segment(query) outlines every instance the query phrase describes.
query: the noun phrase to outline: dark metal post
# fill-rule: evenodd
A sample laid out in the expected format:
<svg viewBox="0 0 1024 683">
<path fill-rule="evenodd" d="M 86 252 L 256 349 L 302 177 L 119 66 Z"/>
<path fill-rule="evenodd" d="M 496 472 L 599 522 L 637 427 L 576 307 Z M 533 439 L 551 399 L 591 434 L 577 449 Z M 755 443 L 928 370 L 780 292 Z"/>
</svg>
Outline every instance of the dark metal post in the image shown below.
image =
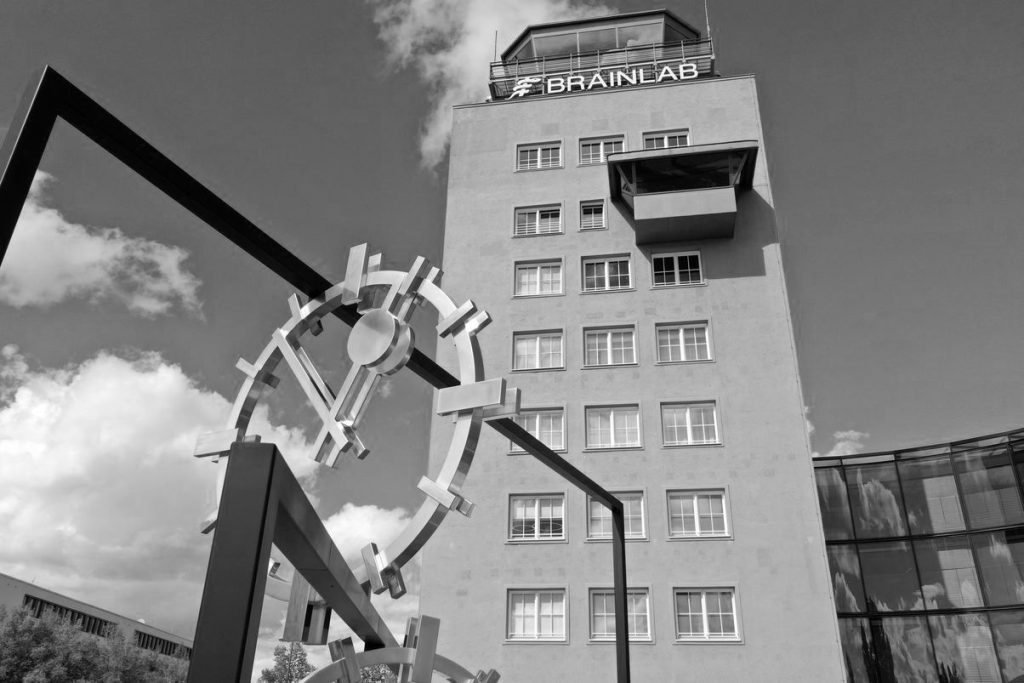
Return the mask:
<svg viewBox="0 0 1024 683">
<path fill-rule="evenodd" d="M 612 540 L 613 556 L 614 601 L 616 618 L 615 625 L 616 655 L 616 680 L 620 683 L 630 683 L 630 668 L 628 630 L 628 615 L 626 575 L 626 551 L 624 521 L 624 505 L 616 499 L 616 505 L 611 507 L 613 532 Z"/>
</svg>

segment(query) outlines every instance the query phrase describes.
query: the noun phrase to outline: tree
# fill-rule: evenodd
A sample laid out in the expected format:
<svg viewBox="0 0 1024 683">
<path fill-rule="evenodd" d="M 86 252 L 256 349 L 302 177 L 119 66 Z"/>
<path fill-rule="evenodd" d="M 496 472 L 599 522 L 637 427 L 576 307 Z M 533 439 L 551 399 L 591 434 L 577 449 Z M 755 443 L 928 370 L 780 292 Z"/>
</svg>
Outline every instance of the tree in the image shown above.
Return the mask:
<svg viewBox="0 0 1024 683">
<path fill-rule="evenodd" d="M 265 683 L 293 683 L 302 680 L 315 669 L 309 664 L 305 650 L 298 642 L 292 642 L 288 647 L 282 646 L 275 647 L 274 654 L 275 666 L 271 669 L 263 669 L 259 680 Z"/>
</svg>

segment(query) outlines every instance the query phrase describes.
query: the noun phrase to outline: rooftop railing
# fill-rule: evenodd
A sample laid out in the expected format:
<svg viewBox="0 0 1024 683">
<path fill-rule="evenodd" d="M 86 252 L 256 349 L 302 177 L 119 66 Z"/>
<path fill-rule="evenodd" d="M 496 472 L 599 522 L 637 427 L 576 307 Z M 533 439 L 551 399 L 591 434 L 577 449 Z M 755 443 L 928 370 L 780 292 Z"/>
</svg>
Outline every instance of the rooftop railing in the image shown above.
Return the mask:
<svg viewBox="0 0 1024 683">
<path fill-rule="evenodd" d="M 586 76 L 616 70 L 642 70 L 649 75 L 657 74 L 663 66 L 672 66 L 684 63 L 693 63 L 697 65 L 698 77 L 715 76 L 713 45 L 711 39 L 640 45 L 617 49 L 560 55 L 491 63 L 489 83 L 492 99 L 505 99 L 511 94 L 518 80 L 525 77 L 538 76 L 543 80 L 549 77 L 581 75 Z M 542 94 L 543 90 L 538 82 L 530 94 Z"/>
</svg>

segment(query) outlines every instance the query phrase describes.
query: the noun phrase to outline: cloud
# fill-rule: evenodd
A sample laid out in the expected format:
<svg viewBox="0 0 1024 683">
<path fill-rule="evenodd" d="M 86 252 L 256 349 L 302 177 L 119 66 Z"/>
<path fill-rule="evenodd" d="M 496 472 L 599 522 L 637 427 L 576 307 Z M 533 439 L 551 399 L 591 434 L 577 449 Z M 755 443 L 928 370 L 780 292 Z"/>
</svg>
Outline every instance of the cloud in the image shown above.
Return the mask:
<svg viewBox="0 0 1024 683">
<path fill-rule="evenodd" d="M 862 452 L 865 447 L 863 441 L 871 436 L 869 433 L 852 430 L 846 430 L 844 431 L 838 431 L 833 433 L 834 444 L 832 448 L 824 454 L 813 452 L 812 457 L 816 458 L 835 457 L 854 454 Z M 813 431 L 813 426 L 807 421 L 809 435 Z"/>
<path fill-rule="evenodd" d="M 144 617 L 152 625 L 189 636 L 197 615 L 210 538 L 199 534 L 199 521 L 213 507 L 218 466 L 191 456 L 197 435 L 222 428 L 230 410 L 227 398 L 197 386 L 180 368 L 152 352 L 136 352 L 131 358 L 103 351 L 82 363 L 62 368 L 36 368 L 11 344 L 0 350 L 0 510 L 0 570 L 133 618 Z M 271 426 L 264 413 L 256 419 L 279 444 L 287 444 L 297 452 L 310 448 L 298 431 Z M 317 466 L 289 455 L 289 460 L 305 471 Z"/>
<path fill-rule="evenodd" d="M 135 314 L 150 317 L 169 313 L 176 305 L 194 315 L 201 315 L 201 304 L 198 297 L 199 280 L 184 268 L 189 254 L 184 249 L 141 238 L 127 236 L 119 228 L 95 228 L 72 223 L 57 210 L 45 205 L 44 188 L 54 180 L 49 174 L 37 172 L 10 243 L 0 275 L 0 301 L 19 308 L 29 306 L 50 306 L 68 299 L 83 298 L 95 303 L 104 300 L 118 301 Z"/>
<path fill-rule="evenodd" d="M 388 52 L 389 62 L 396 67 L 413 67 L 428 88 L 431 107 L 421 131 L 420 152 L 424 168 L 435 168 L 443 159 L 449 142 L 452 105 L 486 100 L 489 64 L 493 60 L 496 30 L 499 49 L 504 49 L 527 25 L 613 13 L 607 6 L 588 0 L 519 0 L 515 2 L 497 2 L 493 0 L 366 0 L 374 6 L 379 37 Z"/>
</svg>

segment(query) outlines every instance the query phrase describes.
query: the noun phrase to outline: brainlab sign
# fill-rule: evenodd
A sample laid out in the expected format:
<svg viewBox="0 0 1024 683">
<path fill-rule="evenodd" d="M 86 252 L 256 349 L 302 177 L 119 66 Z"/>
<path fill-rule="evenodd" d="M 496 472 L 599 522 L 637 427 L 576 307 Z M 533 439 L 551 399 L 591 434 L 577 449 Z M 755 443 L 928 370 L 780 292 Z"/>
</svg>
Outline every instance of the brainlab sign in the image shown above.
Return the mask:
<svg viewBox="0 0 1024 683">
<path fill-rule="evenodd" d="M 676 65 L 664 65 L 656 75 L 653 70 L 649 72 L 642 68 L 622 69 L 612 71 L 596 72 L 591 75 L 548 76 L 550 77 L 531 76 L 518 79 L 508 99 L 530 95 L 536 84 L 543 82 L 540 94 L 554 94 L 578 91 L 587 91 L 597 88 L 609 88 L 633 85 L 656 84 L 668 81 L 677 81 L 697 78 L 699 74 L 697 63 L 684 63 Z"/>
</svg>

